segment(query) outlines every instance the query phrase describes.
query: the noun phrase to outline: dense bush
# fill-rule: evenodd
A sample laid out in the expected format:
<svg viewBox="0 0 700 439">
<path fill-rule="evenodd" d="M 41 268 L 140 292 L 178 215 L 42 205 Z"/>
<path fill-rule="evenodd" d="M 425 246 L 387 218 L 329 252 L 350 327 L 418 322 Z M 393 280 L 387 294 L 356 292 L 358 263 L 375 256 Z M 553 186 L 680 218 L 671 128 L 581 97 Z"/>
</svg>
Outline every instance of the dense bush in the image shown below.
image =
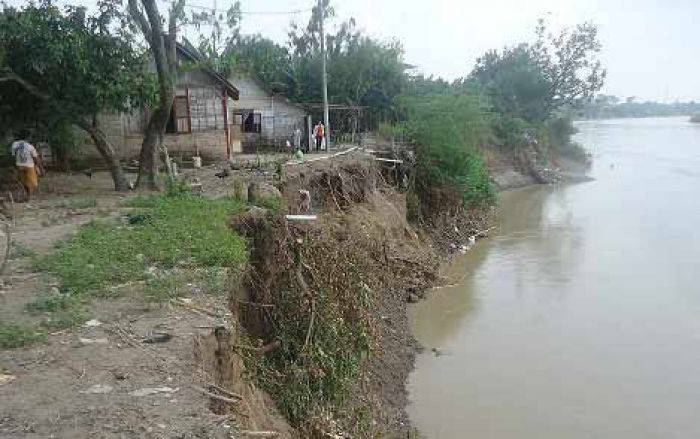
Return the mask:
<svg viewBox="0 0 700 439">
<path fill-rule="evenodd" d="M 415 144 L 417 159 L 414 187 L 418 197 L 424 201 L 432 189 L 456 189 L 463 207 L 482 207 L 493 203 L 495 199 L 494 188 L 477 147 L 488 143 L 492 140 L 491 117 L 476 96 L 460 94 L 403 99 L 407 112 L 406 131 L 411 141 Z"/>
</svg>

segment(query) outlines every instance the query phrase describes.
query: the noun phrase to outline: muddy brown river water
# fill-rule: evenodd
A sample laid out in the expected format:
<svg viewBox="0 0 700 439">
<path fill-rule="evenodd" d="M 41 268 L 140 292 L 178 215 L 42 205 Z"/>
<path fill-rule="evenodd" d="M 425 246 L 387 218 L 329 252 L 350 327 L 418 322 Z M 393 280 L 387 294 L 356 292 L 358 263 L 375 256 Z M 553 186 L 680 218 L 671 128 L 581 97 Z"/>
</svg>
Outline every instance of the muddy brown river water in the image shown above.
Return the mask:
<svg viewBox="0 0 700 439">
<path fill-rule="evenodd" d="M 700 127 L 683 118 L 598 121 L 580 123 L 577 140 L 594 153 L 593 182 L 569 186 L 525 188 L 501 195 L 499 230 L 449 267 L 449 275 L 461 285 L 434 291 L 430 298 L 411 309 L 414 333 L 426 349 L 417 360 L 409 385 L 412 403 L 409 410 L 413 422 L 427 438 L 526 439 L 631 438 L 688 439 L 700 437 Z"/>
</svg>

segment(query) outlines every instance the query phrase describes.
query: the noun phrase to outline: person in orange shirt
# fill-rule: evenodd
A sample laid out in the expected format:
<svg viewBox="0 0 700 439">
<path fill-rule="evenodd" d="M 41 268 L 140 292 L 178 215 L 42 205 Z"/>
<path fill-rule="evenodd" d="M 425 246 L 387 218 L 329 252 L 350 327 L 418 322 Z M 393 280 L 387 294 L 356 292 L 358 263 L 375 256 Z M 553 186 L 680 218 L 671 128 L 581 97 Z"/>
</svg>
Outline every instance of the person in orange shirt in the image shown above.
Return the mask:
<svg viewBox="0 0 700 439">
<path fill-rule="evenodd" d="M 316 151 L 320 151 L 322 146 L 325 133 L 325 127 L 324 125 L 320 120 L 316 126 L 315 125 L 314 131 L 316 142 Z"/>
<path fill-rule="evenodd" d="M 43 171 L 43 164 L 40 156 L 37 152 L 36 148 L 26 140 L 27 136 L 26 132 L 20 133 L 20 139 L 14 142 L 11 147 L 11 152 L 15 160 L 15 165 L 19 173 L 21 181 L 27 193 L 27 201 L 29 201 L 38 187 L 38 177 Z"/>
</svg>

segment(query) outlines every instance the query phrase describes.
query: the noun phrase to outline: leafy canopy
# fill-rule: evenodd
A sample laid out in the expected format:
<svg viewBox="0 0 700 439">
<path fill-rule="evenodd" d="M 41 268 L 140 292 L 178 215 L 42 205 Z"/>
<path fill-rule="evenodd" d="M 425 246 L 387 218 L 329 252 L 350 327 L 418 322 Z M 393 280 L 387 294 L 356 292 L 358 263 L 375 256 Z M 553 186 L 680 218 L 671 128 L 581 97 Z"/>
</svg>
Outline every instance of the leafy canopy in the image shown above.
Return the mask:
<svg viewBox="0 0 700 439">
<path fill-rule="evenodd" d="M 121 111 L 143 102 L 153 95 L 153 85 L 144 71 L 144 56 L 134 51 L 130 43 L 109 33 L 109 18 L 104 16 L 86 17 L 85 9 L 69 6 L 62 10 L 48 2 L 37 4 L 31 4 L 21 9 L 6 7 L 0 11 L 0 46 L 3 50 L 0 78 L 5 78 L 0 91 L 3 102 L 10 101 L 14 110 L 24 103 L 34 107 L 40 102 L 52 113 L 70 119 L 92 116 L 103 110 Z"/>
<path fill-rule="evenodd" d="M 544 20 L 540 20 L 536 30 L 536 39 L 534 43 L 525 43 L 498 51 L 490 51 L 477 60 L 477 64 L 467 80 L 477 83 L 489 97 L 494 108 L 498 113 L 532 122 L 541 122 L 552 116 L 555 111 L 563 107 L 579 107 L 591 99 L 602 87 L 606 73 L 597 57 L 601 47 L 597 34 L 597 27 L 588 23 L 582 24 L 571 30 L 565 29 L 556 34 L 549 32 Z"/>
</svg>

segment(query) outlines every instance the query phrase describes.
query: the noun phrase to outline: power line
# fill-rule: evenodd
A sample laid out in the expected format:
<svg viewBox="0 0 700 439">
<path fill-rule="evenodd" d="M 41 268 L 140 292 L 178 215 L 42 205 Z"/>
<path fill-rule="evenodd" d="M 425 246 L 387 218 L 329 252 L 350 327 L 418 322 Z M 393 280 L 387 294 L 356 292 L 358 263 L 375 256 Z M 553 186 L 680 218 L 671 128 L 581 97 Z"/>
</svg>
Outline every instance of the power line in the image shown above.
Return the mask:
<svg viewBox="0 0 700 439">
<path fill-rule="evenodd" d="M 239 11 L 243 15 L 293 15 L 301 13 L 310 12 L 314 9 L 312 8 L 308 8 L 304 9 L 300 9 L 287 11 Z M 185 4 L 185 6 L 194 9 L 198 9 L 207 11 L 211 11 L 223 13 L 226 13 L 230 10 L 218 9 L 199 5 Z"/>
</svg>

